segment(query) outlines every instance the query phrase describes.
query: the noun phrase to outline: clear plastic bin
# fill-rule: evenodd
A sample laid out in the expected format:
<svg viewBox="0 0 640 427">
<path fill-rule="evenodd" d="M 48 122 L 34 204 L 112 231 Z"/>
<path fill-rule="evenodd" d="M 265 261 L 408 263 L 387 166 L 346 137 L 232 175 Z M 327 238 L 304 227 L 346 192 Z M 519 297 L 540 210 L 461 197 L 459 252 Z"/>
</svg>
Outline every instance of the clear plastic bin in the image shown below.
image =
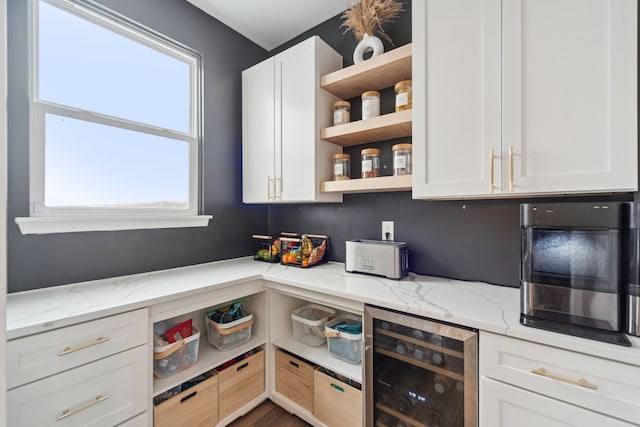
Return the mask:
<svg viewBox="0 0 640 427">
<path fill-rule="evenodd" d="M 294 310 L 291 315 L 293 327 L 293 334 L 295 339 L 307 345 L 316 347 L 323 345 L 326 340 L 324 333 L 326 322 L 335 315 L 335 310 L 316 304 L 309 304 Z"/>
<path fill-rule="evenodd" d="M 332 320 L 326 323 L 325 330 L 327 337 L 329 353 L 333 356 L 349 363 L 356 364 L 360 363 L 362 358 L 362 332 L 358 333 L 351 333 L 348 331 L 339 331 L 334 328 L 343 323 L 360 324 L 360 332 L 362 329 L 362 317 L 355 315 L 345 314 L 339 315 Z"/>
<path fill-rule="evenodd" d="M 193 366 L 197 362 L 199 345 L 200 331 L 196 328 L 192 326 L 192 335 L 184 339 L 171 344 L 154 348 L 153 372 L 156 377 L 163 378 L 174 374 Z"/>
<path fill-rule="evenodd" d="M 249 314 L 242 318 L 228 323 L 218 323 L 206 317 L 205 321 L 207 330 L 207 339 L 210 344 L 220 350 L 227 350 L 245 343 L 251 339 L 251 333 L 253 321 L 253 315 Z"/>
</svg>

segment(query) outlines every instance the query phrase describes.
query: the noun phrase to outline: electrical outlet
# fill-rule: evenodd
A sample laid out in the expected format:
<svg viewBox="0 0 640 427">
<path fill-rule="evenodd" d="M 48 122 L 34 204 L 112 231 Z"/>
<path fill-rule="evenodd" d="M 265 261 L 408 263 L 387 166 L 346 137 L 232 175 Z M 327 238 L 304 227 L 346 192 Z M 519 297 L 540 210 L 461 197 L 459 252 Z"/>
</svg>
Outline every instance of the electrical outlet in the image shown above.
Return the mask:
<svg viewBox="0 0 640 427">
<path fill-rule="evenodd" d="M 382 240 L 386 240 L 393 241 L 394 239 L 394 221 L 382 221 Z"/>
</svg>

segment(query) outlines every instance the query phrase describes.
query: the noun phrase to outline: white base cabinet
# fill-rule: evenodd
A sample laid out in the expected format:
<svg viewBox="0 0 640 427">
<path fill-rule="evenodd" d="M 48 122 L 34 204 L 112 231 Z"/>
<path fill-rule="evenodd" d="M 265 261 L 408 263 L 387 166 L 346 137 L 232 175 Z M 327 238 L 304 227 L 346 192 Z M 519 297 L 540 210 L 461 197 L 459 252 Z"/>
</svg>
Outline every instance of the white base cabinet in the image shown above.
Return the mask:
<svg viewBox="0 0 640 427">
<path fill-rule="evenodd" d="M 8 372 L 8 388 L 12 388 L 123 351 L 147 343 L 148 310 L 142 309 L 74 325 L 10 341 L 7 345 L 7 364 L 12 367 Z"/>
<path fill-rule="evenodd" d="M 481 376 L 479 393 L 480 399 L 480 427 L 618 427 L 630 427 L 636 425 L 625 422 L 534 393 Z"/>
<path fill-rule="evenodd" d="M 342 147 L 320 139 L 320 129 L 330 126 L 332 118 L 332 103 L 338 99 L 320 87 L 320 76 L 342 68 L 342 57 L 319 38 L 315 36 L 242 72 L 243 103 L 243 203 L 342 202 L 342 194 L 320 193 L 320 183 L 333 178 L 333 155 L 342 152 Z"/>
<path fill-rule="evenodd" d="M 148 381 L 151 374 L 148 340 L 148 329 L 149 313 L 146 308 L 94 320 L 11 340 L 7 343 L 8 385 L 8 425 L 15 427 L 25 427 L 59 425 L 64 426 L 114 426 L 139 416 L 134 426 L 144 422 L 149 402 Z"/>
<path fill-rule="evenodd" d="M 54 426 L 52 425 L 85 427 L 90 426 L 112 427 L 147 410 L 148 403 L 147 380 L 150 372 L 148 347 L 145 345 L 11 390 L 7 393 L 9 411 L 8 426 L 17 427 Z"/>
<path fill-rule="evenodd" d="M 637 0 L 426 0 L 413 4 L 413 81 L 414 97 L 413 143 L 414 147 L 413 198 L 468 198 L 622 191 L 634 191 L 638 188 L 637 25 Z"/>
<path fill-rule="evenodd" d="M 511 426 L 576 426 L 587 427 L 640 425 L 640 369 L 634 366 L 572 351 L 486 332 L 480 332 L 479 372 L 482 378 L 480 388 L 480 427 Z M 521 423 L 512 423 L 519 418 L 523 418 Z"/>
</svg>

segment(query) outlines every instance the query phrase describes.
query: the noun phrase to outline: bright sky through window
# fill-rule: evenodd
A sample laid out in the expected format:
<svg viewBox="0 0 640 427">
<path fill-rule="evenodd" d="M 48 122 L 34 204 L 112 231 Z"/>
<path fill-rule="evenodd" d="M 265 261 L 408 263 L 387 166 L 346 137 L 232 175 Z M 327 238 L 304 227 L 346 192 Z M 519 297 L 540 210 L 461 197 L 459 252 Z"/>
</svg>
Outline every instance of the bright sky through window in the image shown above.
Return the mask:
<svg viewBox="0 0 640 427">
<path fill-rule="evenodd" d="M 195 179 L 192 175 L 197 139 L 193 117 L 194 58 L 185 59 L 161 46 L 143 42 L 114 31 L 62 8 L 39 0 L 37 59 L 37 79 L 36 102 L 42 102 L 44 112 L 35 115 L 44 137 L 44 205 L 48 208 L 137 208 L 186 209 L 195 207 L 191 192 Z"/>
</svg>

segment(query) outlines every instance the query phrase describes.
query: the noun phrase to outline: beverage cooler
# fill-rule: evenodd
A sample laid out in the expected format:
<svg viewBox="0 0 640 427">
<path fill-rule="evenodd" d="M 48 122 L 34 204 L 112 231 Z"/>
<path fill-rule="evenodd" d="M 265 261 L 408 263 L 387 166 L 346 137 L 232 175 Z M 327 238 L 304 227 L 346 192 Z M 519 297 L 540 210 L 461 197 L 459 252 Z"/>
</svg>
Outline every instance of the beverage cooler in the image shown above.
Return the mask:
<svg viewBox="0 0 640 427">
<path fill-rule="evenodd" d="M 366 426 L 371 427 L 478 427 L 478 331 L 366 305 L 364 321 L 366 370 Z"/>
</svg>

